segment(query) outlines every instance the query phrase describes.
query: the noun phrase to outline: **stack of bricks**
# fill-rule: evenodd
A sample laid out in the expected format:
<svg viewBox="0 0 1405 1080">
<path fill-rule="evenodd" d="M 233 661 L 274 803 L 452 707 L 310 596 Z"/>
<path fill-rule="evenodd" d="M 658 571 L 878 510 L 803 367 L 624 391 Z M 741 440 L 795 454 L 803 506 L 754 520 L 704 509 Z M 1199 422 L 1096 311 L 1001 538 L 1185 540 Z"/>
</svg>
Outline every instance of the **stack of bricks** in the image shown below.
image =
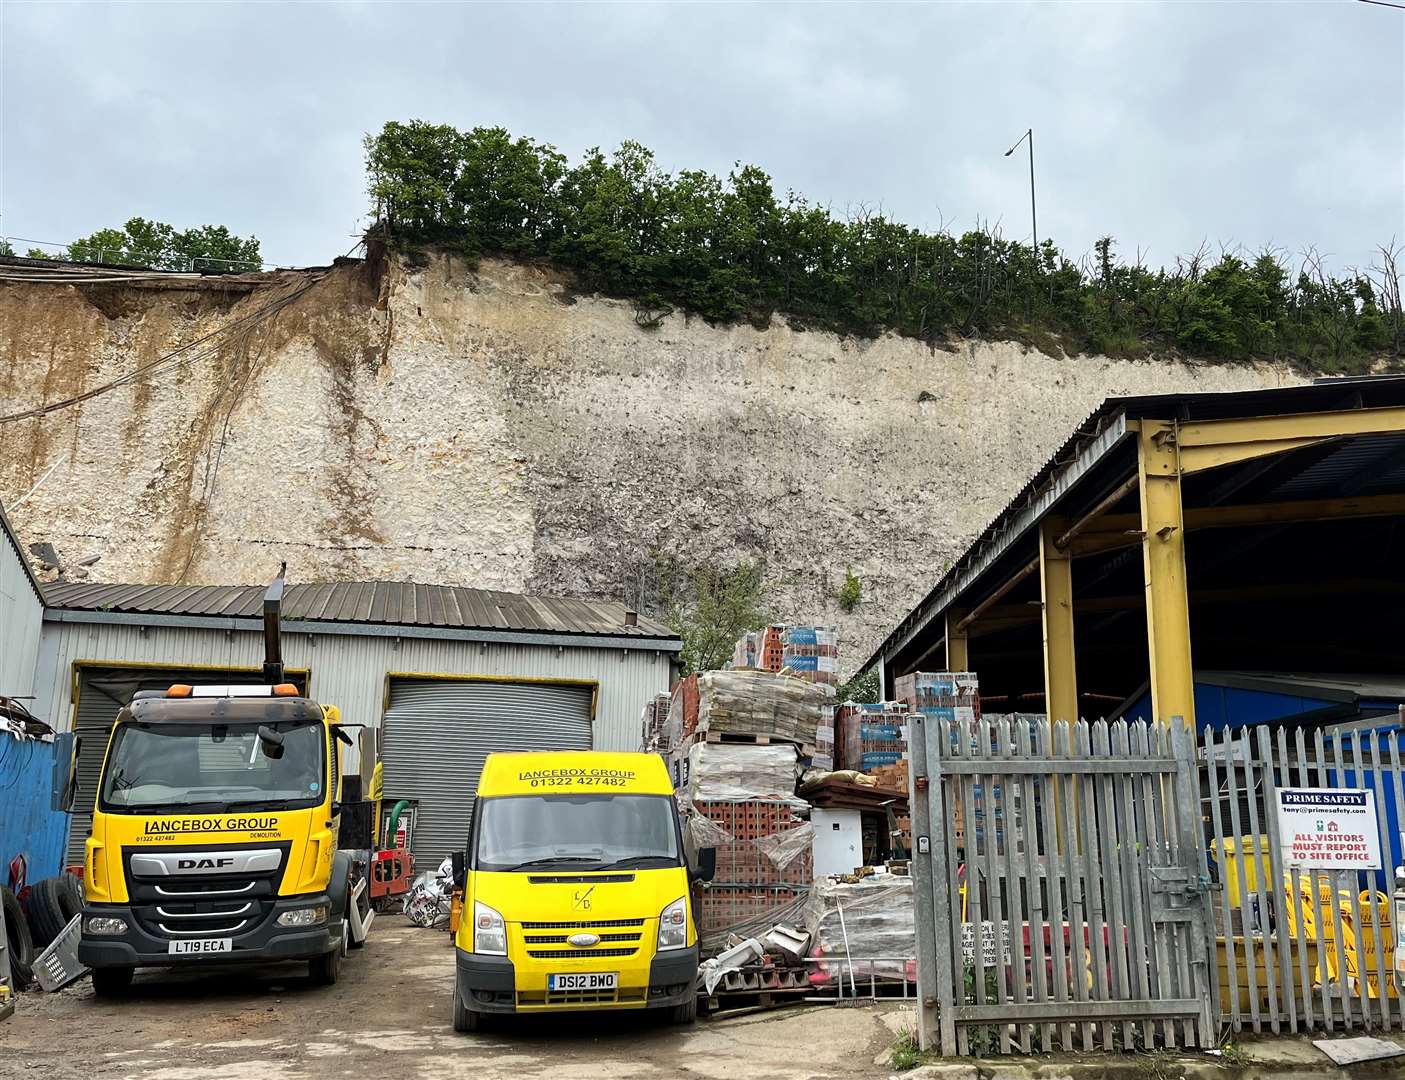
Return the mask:
<svg viewBox="0 0 1405 1080">
<path fill-rule="evenodd" d="M 816 727 L 813 756 L 811 762 L 811 767 L 820 771 L 830 771 L 835 767 L 836 759 L 835 733 L 836 735 L 835 707 L 831 705 L 822 706 L 820 720 Z"/>
<path fill-rule="evenodd" d="M 671 696 L 665 692 L 656 695 L 645 704 L 641 713 L 641 749 L 645 752 L 664 752 L 666 748 L 666 737 L 665 730 L 671 705 Z"/>
<path fill-rule="evenodd" d="M 709 893 L 728 891 L 741 895 L 776 886 L 808 887 L 813 877 L 813 854 L 808 842 L 790 858 L 785 857 L 797 844 L 787 844 L 785 835 L 805 825 L 795 814 L 795 805 L 789 801 L 753 799 L 740 801 L 726 800 L 719 801 L 695 800 L 693 808 L 730 836 L 731 841 L 716 846 L 717 869 Z"/>
<path fill-rule="evenodd" d="M 907 760 L 907 729 L 908 709 L 904 702 L 889 702 L 880 704 L 846 704 L 838 710 L 839 741 L 843 768 L 858 771 L 871 772 L 878 767 Z"/>
<path fill-rule="evenodd" d="M 759 632 L 754 631 L 743 634 L 734 645 L 734 651 L 732 659 L 728 666 L 732 668 L 753 668 L 757 666 L 757 659 Z"/>
<path fill-rule="evenodd" d="M 820 626 L 790 626 L 785 629 L 781 663 L 798 677 L 833 690 L 838 686 L 838 641 L 836 628 Z"/>
<path fill-rule="evenodd" d="M 900 793 L 906 798 L 909 793 L 909 762 L 905 759 L 892 764 L 881 765 L 869 771 L 878 781 L 877 785 L 880 789 Z"/>
</svg>

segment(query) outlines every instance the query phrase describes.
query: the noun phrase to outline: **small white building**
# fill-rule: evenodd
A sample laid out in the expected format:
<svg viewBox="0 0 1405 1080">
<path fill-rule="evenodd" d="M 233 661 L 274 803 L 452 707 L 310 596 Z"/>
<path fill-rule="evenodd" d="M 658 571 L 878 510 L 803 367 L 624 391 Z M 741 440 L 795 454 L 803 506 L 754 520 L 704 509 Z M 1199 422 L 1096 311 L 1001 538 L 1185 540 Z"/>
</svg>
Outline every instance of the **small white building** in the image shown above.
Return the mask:
<svg viewBox="0 0 1405 1080">
<path fill-rule="evenodd" d="M 345 721 L 379 729 L 386 801 L 405 798 L 417 801 L 412 847 L 422 866 L 437 861 L 466 840 L 472 796 L 484 757 L 491 751 L 551 749 L 638 749 L 640 707 L 655 694 L 668 691 L 682 641 L 667 627 L 612 604 L 397 582 L 288 585 L 282 607 L 282 653 L 290 677 L 318 701 L 339 706 Z M 79 759 L 80 809 L 90 809 L 106 738 L 118 710 L 140 689 L 162 688 L 173 682 L 220 684 L 258 679 L 264 657 L 261 614 L 264 587 L 121 585 L 62 582 L 45 586 L 42 631 L 37 644 L 32 710 L 60 730 L 75 729 L 84 737 Z M 81 850 L 88 819 L 75 812 L 68 844 L 70 859 Z M 0 650 L 0 664 L 9 662 L 9 647 Z"/>
</svg>

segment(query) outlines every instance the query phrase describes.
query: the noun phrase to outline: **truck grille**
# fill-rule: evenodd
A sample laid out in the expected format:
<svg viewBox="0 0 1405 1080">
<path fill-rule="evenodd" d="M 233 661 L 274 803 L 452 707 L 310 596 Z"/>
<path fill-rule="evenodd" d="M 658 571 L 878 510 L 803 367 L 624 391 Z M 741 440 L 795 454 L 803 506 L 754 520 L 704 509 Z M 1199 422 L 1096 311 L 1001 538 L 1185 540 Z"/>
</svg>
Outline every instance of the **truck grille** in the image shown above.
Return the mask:
<svg viewBox="0 0 1405 1080">
<path fill-rule="evenodd" d="M 272 915 L 290 844 L 264 844 L 256 845 L 261 850 L 279 848 L 277 867 L 231 873 L 136 873 L 133 868 L 131 855 L 153 855 L 158 849 L 123 853 L 132 913 L 139 926 L 153 936 L 170 939 L 241 935 L 257 929 Z M 180 855 L 178 850 L 161 848 L 159 855 Z M 209 853 L 209 844 L 198 850 Z M 246 850 L 236 848 L 215 850 Z"/>
</svg>

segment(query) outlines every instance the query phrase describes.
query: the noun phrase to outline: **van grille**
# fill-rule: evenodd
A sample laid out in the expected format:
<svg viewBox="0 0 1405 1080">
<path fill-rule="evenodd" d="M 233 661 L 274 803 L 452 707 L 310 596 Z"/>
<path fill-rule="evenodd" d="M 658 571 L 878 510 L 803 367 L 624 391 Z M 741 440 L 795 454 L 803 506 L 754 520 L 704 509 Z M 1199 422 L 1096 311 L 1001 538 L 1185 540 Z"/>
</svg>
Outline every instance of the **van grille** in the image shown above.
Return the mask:
<svg viewBox="0 0 1405 1080">
<path fill-rule="evenodd" d="M 568 936 L 564 934 L 558 935 L 524 935 L 523 941 L 529 945 L 564 945 L 568 943 Z M 598 935 L 601 942 L 638 942 L 641 938 L 641 933 L 635 932 L 633 933 L 607 933 Z"/>
<path fill-rule="evenodd" d="M 561 922 L 524 922 L 520 924 L 523 930 L 567 930 L 590 929 L 614 927 L 643 927 L 644 919 L 618 919 L 612 920 Z"/>
<path fill-rule="evenodd" d="M 637 946 L 633 948 L 610 948 L 560 949 L 528 949 L 528 955 L 537 959 L 567 959 L 571 960 L 587 958 L 604 957 L 625 957 L 634 955 L 638 950 Z"/>
</svg>

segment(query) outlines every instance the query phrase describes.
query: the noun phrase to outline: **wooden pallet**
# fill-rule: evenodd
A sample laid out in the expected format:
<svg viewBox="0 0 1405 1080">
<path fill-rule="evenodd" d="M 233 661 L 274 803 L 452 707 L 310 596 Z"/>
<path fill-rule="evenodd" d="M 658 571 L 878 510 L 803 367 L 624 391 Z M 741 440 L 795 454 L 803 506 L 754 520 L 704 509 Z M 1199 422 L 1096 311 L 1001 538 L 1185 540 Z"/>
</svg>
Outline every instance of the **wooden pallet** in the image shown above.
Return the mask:
<svg viewBox="0 0 1405 1080">
<path fill-rule="evenodd" d="M 815 752 L 814 745 L 795 740 L 764 734 L 712 731 L 697 731 L 694 736 L 701 742 L 712 744 L 753 745 L 767 746 L 772 745 L 791 745 L 798 749 L 801 757 L 813 757 Z"/>
</svg>

